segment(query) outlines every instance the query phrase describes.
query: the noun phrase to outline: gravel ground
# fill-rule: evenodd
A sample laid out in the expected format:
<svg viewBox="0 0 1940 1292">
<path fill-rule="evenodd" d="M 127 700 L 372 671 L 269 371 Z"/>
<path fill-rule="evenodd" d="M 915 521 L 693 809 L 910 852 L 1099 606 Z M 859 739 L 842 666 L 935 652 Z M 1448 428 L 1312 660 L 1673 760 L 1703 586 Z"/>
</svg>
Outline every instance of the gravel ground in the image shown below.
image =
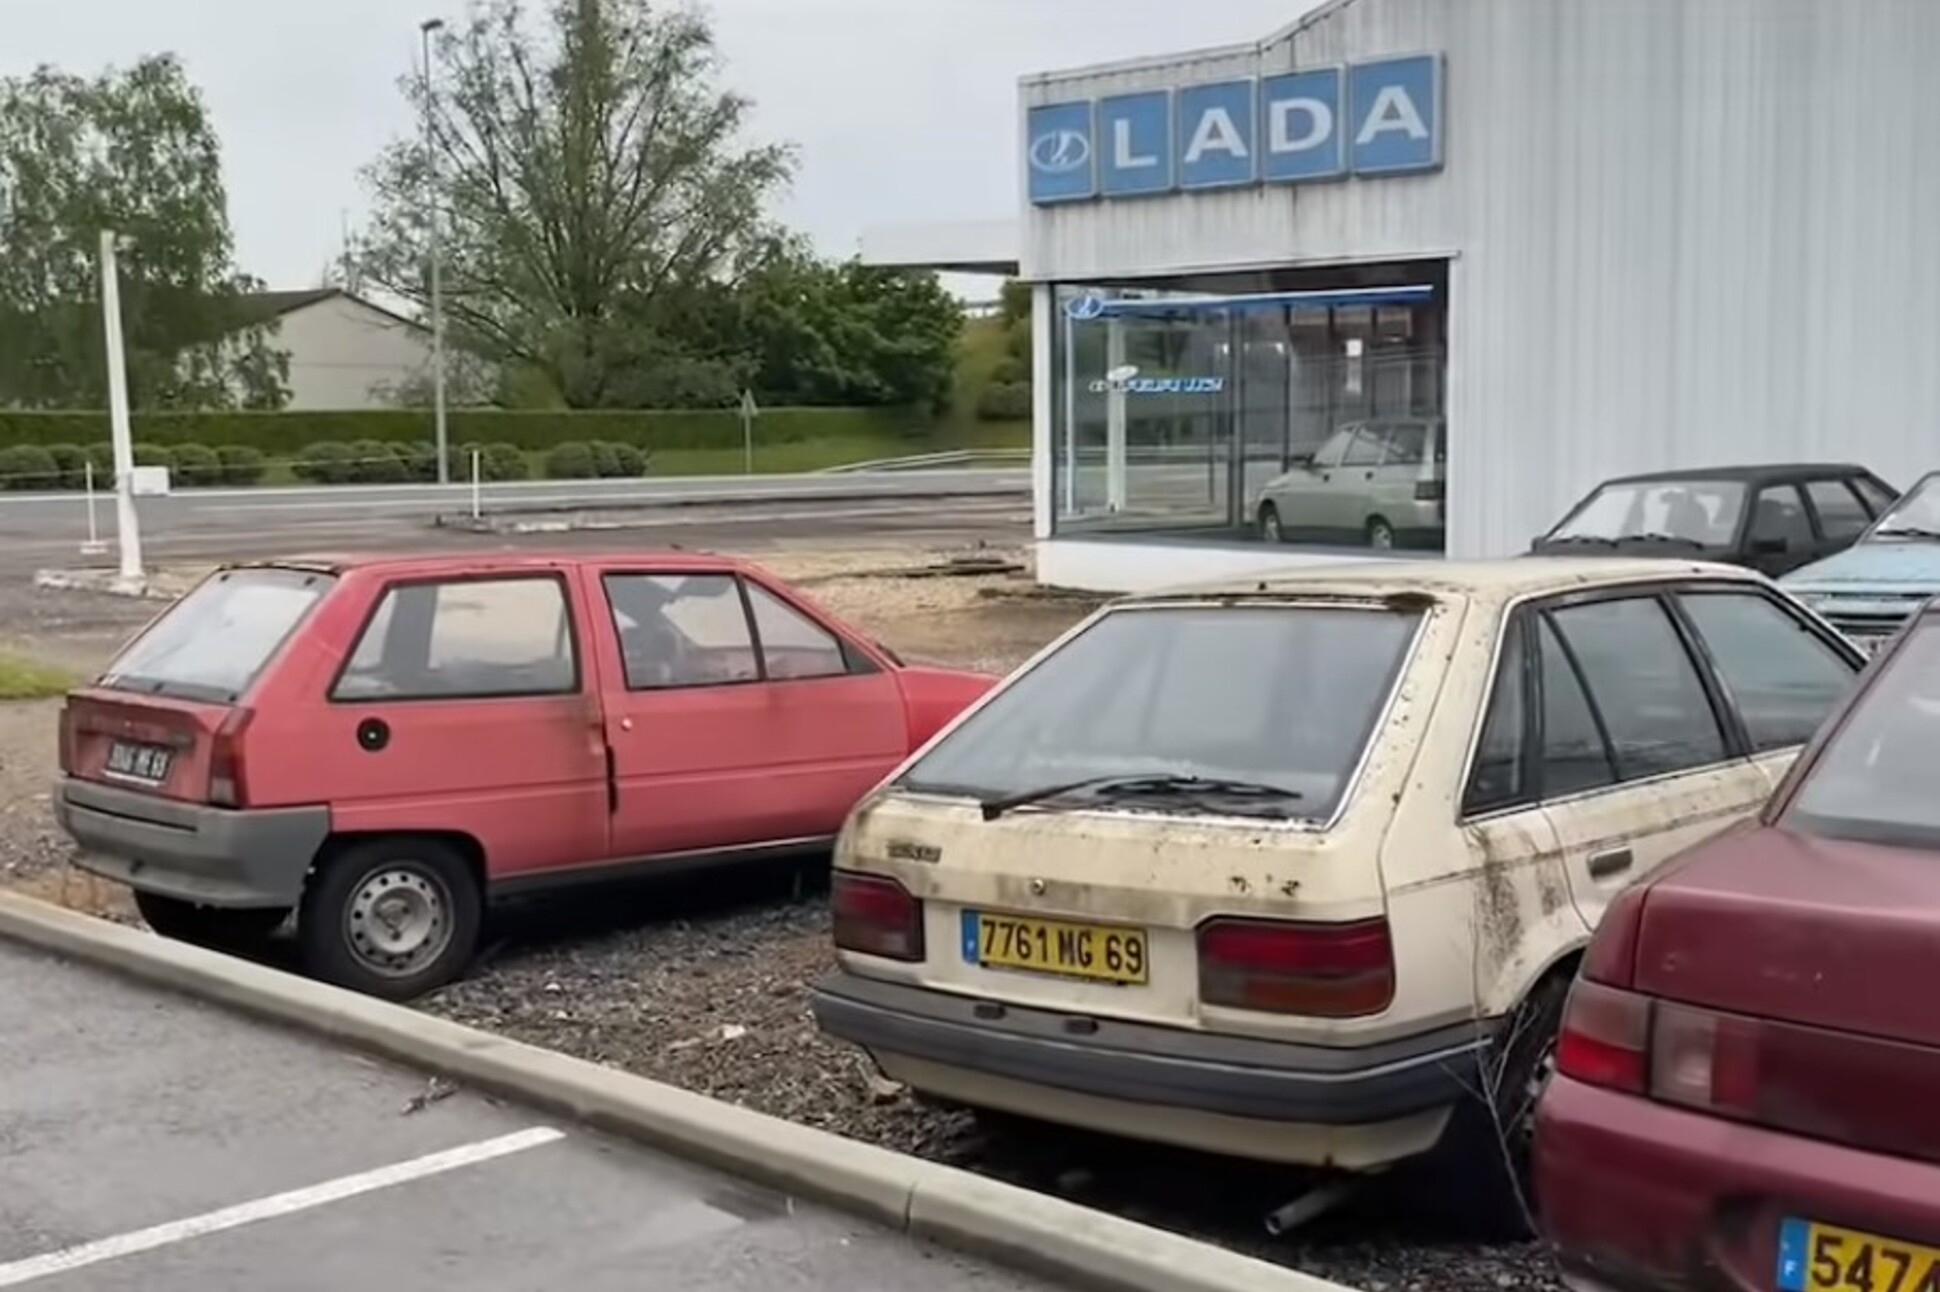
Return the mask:
<svg viewBox="0 0 1940 1292">
<path fill-rule="evenodd" d="M 1040 1128 L 989 1138 L 970 1115 L 921 1105 L 880 1077 L 860 1054 L 819 1035 L 808 1012 L 807 990 L 832 964 L 826 905 L 815 869 L 773 868 L 551 901 L 498 918 L 475 973 L 422 1003 L 425 1010 L 885 1147 L 974 1169 L 1248 1251 L 1371 1292 L 1494 1292 L 1561 1287 L 1538 1245 L 1486 1250 L 1439 1234 L 1398 1191 L 1376 1186 L 1293 1241 L 1268 1239 L 1260 1218 L 1299 1191 L 1299 1183 L 1258 1168 Z M 755 556 L 835 612 L 876 634 L 911 660 L 1006 671 L 1082 616 L 1090 602 L 1031 595 L 1018 577 L 882 578 L 878 573 L 956 554 L 879 547 L 838 551 L 760 551 Z M 46 808 L 56 704 L 0 706 L 0 882 L 116 919 L 135 918 L 121 892 L 76 874 Z M 118 598 L 34 593 L 0 583 L 0 644 L 83 668 L 101 662 L 155 607 Z"/>
</svg>

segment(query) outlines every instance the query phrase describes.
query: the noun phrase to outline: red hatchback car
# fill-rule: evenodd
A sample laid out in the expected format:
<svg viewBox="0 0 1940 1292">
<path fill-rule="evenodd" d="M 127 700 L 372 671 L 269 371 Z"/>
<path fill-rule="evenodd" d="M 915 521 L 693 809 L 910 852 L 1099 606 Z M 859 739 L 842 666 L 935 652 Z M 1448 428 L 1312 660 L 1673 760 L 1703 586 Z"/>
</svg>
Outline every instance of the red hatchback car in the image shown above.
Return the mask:
<svg viewBox="0 0 1940 1292">
<path fill-rule="evenodd" d="M 55 814 L 86 854 L 81 866 L 131 887 L 143 916 L 161 934 L 232 948 L 278 928 L 293 911 L 304 964 L 313 975 L 374 994 L 405 999 L 460 976 L 472 954 L 489 898 L 577 881 L 827 847 L 856 800 L 993 683 L 987 675 L 912 667 L 751 565 L 718 556 L 673 552 L 608 557 L 469 555 L 253 563 L 218 569 L 132 640 L 98 680 L 68 696 L 63 716 Z"/>
<path fill-rule="evenodd" d="M 1928 606 L 1885 651 L 1807 747 L 1758 819 L 1691 850 L 1613 902 L 1587 952 L 1566 1009 L 1554 1076 L 1538 1106 L 1534 1177 L 1542 1223 L 1575 1289 L 1750 1289 L 1798 1292 L 1940 1292 L 1940 610 Z"/>
</svg>

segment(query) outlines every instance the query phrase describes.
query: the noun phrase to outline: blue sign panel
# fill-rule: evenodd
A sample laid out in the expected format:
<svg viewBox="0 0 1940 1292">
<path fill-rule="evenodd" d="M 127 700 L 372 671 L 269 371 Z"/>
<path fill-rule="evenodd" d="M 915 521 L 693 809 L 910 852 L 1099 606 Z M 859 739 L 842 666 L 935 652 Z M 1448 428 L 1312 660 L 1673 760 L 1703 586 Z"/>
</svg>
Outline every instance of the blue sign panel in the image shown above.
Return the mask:
<svg viewBox="0 0 1940 1292">
<path fill-rule="evenodd" d="M 1087 101 L 1042 106 L 1031 109 L 1027 118 L 1027 161 L 1029 169 L 1029 199 L 1035 204 L 1088 199 L 1096 195 L 1096 173 L 1093 140 L 1093 105 Z"/>
<path fill-rule="evenodd" d="M 1256 113 L 1254 80 L 1192 85 L 1178 90 L 1175 133 L 1179 154 L 1179 183 L 1182 188 L 1197 189 L 1243 185 L 1255 182 L 1258 173 L 1255 156 Z"/>
<path fill-rule="evenodd" d="M 1430 172 L 1443 165 L 1443 60 L 1440 54 L 1421 54 L 1270 75 L 1263 78 L 1209 83 L 1031 107 L 1027 112 L 1028 194 L 1033 205 L 1267 183 L 1315 182 L 1353 176 L 1377 177 Z"/>
<path fill-rule="evenodd" d="M 1170 191 L 1174 184 L 1170 91 L 1163 90 L 1110 97 L 1099 101 L 1097 109 L 1100 187 L 1104 195 L 1111 197 Z"/>
<path fill-rule="evenodd" d="M 1350 147 L 1354 173 L 1364 175 L 1411 173 L 1435 167 L 1440 161 L 1440 60 L 1432 55 L 1357 65 L 1350 69 L 1350 122 L 1355 132 Z"/>
<path fill-rule="evenodd" d="M 1338 178 L 1346 173 L 1345 135 L 1338 125 L 1343 73 L 1336 67 L 1264 78 L 1261 84 L 1262 110 L 1261 140 L 1262 178 L 1270 182 L 1294 182 Z"/>
</svg>

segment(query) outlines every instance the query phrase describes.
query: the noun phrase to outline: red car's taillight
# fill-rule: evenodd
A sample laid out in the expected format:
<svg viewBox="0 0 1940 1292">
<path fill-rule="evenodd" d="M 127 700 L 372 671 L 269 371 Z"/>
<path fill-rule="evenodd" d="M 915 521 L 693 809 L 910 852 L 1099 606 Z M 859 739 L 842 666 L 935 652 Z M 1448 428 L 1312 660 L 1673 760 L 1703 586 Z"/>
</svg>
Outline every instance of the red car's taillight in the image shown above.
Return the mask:
<svg viewBox="0 0 1940 1292">
<path fill-rule="evenodd" d="M 920 962 L 925 956 L 922 903 L 893 878 L 839 870 L 833 873 L 831 882 L 834 940 L 839 949 L 907 962 Z"/>
<path fill-rule="evenodd" d="M 1635 962 L 1647 887 L 1637 886 L 1621 891 L 1609 904 L 1584 957 L 1577 980 L 1570 991 L 1560 1029 L 1556 1059 L 1558 1072 L 1591 1085 L 1645 1094 L 1650 1079 L 1651 999 L 1630 990 L 1635 978 Z"/>
<path fill-rule="evenodd" d="M 1733 1116 L 1753 1116 L 1758 1110 L 1759 1081 L 1758 1060 L 1761 1025 L 1756 1021 L 1660 1002 L 1654 1007 L 1650 1041 L 1650 1095 L 1664 1101 Z"/>
<path fill-rule="evenodd" d="M 247 804 L 247 789 L 242 752 L 242 738 L 253 716 L 253 711 L 247 708 L 237 708 L 228 715 L 213 736 L 210 749 L 208 799 L 212 805 L 239 808 Z"/>
<path fill-rule="evenodd" d="M 1207 1004 L 1254 1011 L 1334 1018 L 1356 1017 L 1380 1013 L 1392 1002 L 1396 982 L 1389 928 L 1384 919 L 1332 925 L 1218 917 L 1200 926 L 1197 935 L 1199 996 Z"/>
<path fill-rule="evenodd" d="M 1570 992 L 1557 1044 L 1556 1065 L 1561 1074 L 1588 1084 L 1640 1094 L 1645 1092 L 1649 1081 L 1651 1002 L 1648 997 L 1580 978 Z"/>
</svg>

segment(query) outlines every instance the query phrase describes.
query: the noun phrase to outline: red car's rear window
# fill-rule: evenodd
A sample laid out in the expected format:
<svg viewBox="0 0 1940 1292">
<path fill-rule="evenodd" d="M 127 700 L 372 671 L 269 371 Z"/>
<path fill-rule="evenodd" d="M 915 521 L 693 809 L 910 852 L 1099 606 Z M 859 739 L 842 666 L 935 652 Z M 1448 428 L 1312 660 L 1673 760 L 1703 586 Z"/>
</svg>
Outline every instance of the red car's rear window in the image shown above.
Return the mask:
<svg viewBox="0 0 1940 1292">
<path fill-rule="evenodd" d="M 199 584 L 123 650 L 97 682 L 101 687 L 221 703 L 237 703 L 283 644 L 336 582 L 333 576 L 322 572 L 280 568 L 249 568 L 222 572 Z"/>
</svg>

